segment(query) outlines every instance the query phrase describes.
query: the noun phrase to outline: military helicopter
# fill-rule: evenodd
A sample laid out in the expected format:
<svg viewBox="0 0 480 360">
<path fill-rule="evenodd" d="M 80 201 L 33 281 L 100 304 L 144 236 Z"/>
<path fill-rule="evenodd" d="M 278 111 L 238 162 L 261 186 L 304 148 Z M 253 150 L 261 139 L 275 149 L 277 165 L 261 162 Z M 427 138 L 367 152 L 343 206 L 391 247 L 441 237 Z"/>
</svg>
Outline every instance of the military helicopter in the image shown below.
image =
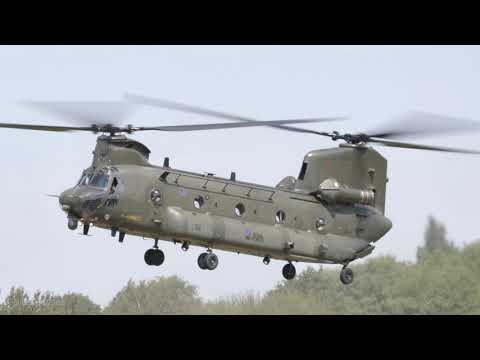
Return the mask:
<svg viewBox="0 0 480 360">
<path fill-rule="evenodd" d="M 296 276 L 295 262 L 341 264 L 340 279 L 343 284 L 351 284 L 355 276 L 348 264 L 372 253 L 375 243 L 391 229 L 393 223 L 384 215 L 387 178 L 387 160 L 368 144 L 373 143 L 390 147 L 474 154 L 480 154 L 478 151 L 417 144 L 391 140 L 402 136 L 427 135 L 438 133 L 479 130 L 480 123 L 472 121 L 419 112 L 412 113 L 377 131 L 362 133 L 323 132 L 290 126 L 298 124 L 344 120 L 340 117 L 264 121 L 170 101 L 137 95 L 127 94 L 125 103 L 30 103 L 38 108 L 62 115 L 67 119 L 82 123 L 82 126 L 64 126 L 0 123 L 0 127 L 7 128 L 61 132 L 84 131 L 98 134 L 91 165 L 83 171 L 79 181 L 72 187 L 58 195 L 60 206 L 67 216 L 69 229 L 76 230 L 80 221 L 83 225 L 83 234 L 88 235 L 91 226 L 110 230 L 112 236 L 123 242 L 126 234 L 152 239 L 155 245 L 145 252 L 144 259 L 148 266 L 161 266 L 165 256 L 158 243 L 159 239 L 181 244 L 182 250 L 187 251 L 191 245 L 206 248 L 196 261 L 201 269 L 210 271 L 217 268 L 219 261 L 214 249 L 259 256 L 267 266 L 272 259 L 286 261 L 281 273 L 289 281 Z M 233 171 L 228 179 L 209 173 L 196 173 L 174 168 L 166 157 L 162 166 L 153 165 L 149 161 L 150 150 L 143 144 L 123 135 L 144 131 L 193 131 L 251 127 L 266 126 L 282 130 L 318 135 L 342 141 L 339 147 L 309 151 L 304 157 L 297 177 L 287 176 L 274 187 L 240 181 Z M 232 122 L 209 124 L 143 127 L 119 125 L 126 108 L 132 106 L 152 106 L 225 119 Z M 99 104 L 108 110 L 100 115 Z"/>
</svg>

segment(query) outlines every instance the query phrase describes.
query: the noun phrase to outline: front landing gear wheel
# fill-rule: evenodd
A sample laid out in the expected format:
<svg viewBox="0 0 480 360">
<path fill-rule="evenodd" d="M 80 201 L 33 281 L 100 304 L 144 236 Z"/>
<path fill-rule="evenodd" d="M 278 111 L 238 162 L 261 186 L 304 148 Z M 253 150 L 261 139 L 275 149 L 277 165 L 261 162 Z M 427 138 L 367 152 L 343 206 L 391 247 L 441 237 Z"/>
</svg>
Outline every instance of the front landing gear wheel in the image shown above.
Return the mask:
<svg viewBox="0 0 480 360">
<path fill-rule="evenodd" d="M 340 278 L 341 282 L 345 285 L 348 285 L 352 283 L 354 279 L 354 274 L 352 269 L 345 267 L 341 270 L 340 274 Z"/>
<path fill-rule="evenodd" d="M 163 264 L 165 257 L 163 251 L 159 249 L 150 249 L 145 252 L 144 259 L 147 265 L 150 265 L 159 266 Z"/>
<path fill-rule="evenodd" d="M 283 267 L 282 272 L 282 273 L 285 279 L 290 280 L 294 278 L 296 274 L 296 270 L 293 264 L 289 263 L 288 263 Z"/>
</svg>

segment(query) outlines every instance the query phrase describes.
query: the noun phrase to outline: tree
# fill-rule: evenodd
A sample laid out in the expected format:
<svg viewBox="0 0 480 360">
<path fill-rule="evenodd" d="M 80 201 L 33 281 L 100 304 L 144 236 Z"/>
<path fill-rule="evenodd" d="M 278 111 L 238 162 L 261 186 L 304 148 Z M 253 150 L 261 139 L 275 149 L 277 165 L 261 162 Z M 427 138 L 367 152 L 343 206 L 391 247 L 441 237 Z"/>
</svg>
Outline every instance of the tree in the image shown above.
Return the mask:
<svg viewBox="0 0 480 360">
<path fill-rule="evenodd" d="M 428 220 L 427 227 L 424 234 L 424 246 L 417 248 L 417 261 L 421 262 L 429 254 L 437 252 L 443 252 L 455 249 L 454 248 L 454 244 L 447 240 L 446 233 L 445 225 L 437 221 L 434 217 L 430 216 Z"/>
<path fill-rule="evenodd" d="M 100 306 L 94 303 L 85 295 L 74 293 L 70 293 L 62 296 L 54 294 L 48 291 L 44 292 L 36 291 L 31 298 L 23 287 L 12 287 L 4 302 L 0 308 L 0 313 L 6 314 L 23 315 L 77 315 L 100 314 L 101 310 Z"/>
<path fill-rule="evenodd" d="M 64 314 L 71 315 L 95 315 L 101 313 L 101 307 L 97 304 L 91 301 L 89 297 L 79 293 L 66 293 L 62 298 L 63 308 Z"/>
<path fill-rule="evenodd" d="M 104 311 L 105 314 L 184 314 L 191 313 L 194 309 L 199 307 L 201 302 L 197 294 L 196 287 L 190 284 L 176 276 L 170 277 L 160 277 L 154 280 L 148 281 L 140 281 L 136 283 L 130 279 L 126 286 L 121 290 L 117 294 Z"/>
</svg>

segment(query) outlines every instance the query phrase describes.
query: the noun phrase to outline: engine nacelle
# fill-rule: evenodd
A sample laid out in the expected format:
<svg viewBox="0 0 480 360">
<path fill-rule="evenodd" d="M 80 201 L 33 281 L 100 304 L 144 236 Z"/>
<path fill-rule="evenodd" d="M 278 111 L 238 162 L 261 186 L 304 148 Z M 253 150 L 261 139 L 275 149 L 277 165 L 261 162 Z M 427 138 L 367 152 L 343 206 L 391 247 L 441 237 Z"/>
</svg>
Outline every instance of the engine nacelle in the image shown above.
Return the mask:
<svg viewBox="0 0 480 360">
<path fill-rule="evenodd" d="M 330 204 L 334 204 L 338 203 L 345 204 L 355 204 L 374 205 L 375 201 L 375 195 L 374 191 L 370 190 L 363 190 L 350 188 L 346 186 L 341 184 L 335 179 L 330 178 L 323 181 L 320 185 L 318 190 L 315 195 Z"/>
</svg>

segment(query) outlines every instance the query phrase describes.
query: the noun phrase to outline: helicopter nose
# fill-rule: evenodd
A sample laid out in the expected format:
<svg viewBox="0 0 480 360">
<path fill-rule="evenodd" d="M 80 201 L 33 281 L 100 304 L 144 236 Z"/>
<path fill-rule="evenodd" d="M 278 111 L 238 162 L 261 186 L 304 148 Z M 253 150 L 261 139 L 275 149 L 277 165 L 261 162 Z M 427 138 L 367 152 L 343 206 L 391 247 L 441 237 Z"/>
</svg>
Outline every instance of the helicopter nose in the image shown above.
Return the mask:
<svg viewBox="0 0 480 360">
<path fill-rule="evenodd" d="M 60 194 L 59 201 L 61 207 L 65 212 L 69 212 L 77 208 L 80 203 L 80 198 L 77 196 L 75 196 L 68 190 Z"/>
</svg>

